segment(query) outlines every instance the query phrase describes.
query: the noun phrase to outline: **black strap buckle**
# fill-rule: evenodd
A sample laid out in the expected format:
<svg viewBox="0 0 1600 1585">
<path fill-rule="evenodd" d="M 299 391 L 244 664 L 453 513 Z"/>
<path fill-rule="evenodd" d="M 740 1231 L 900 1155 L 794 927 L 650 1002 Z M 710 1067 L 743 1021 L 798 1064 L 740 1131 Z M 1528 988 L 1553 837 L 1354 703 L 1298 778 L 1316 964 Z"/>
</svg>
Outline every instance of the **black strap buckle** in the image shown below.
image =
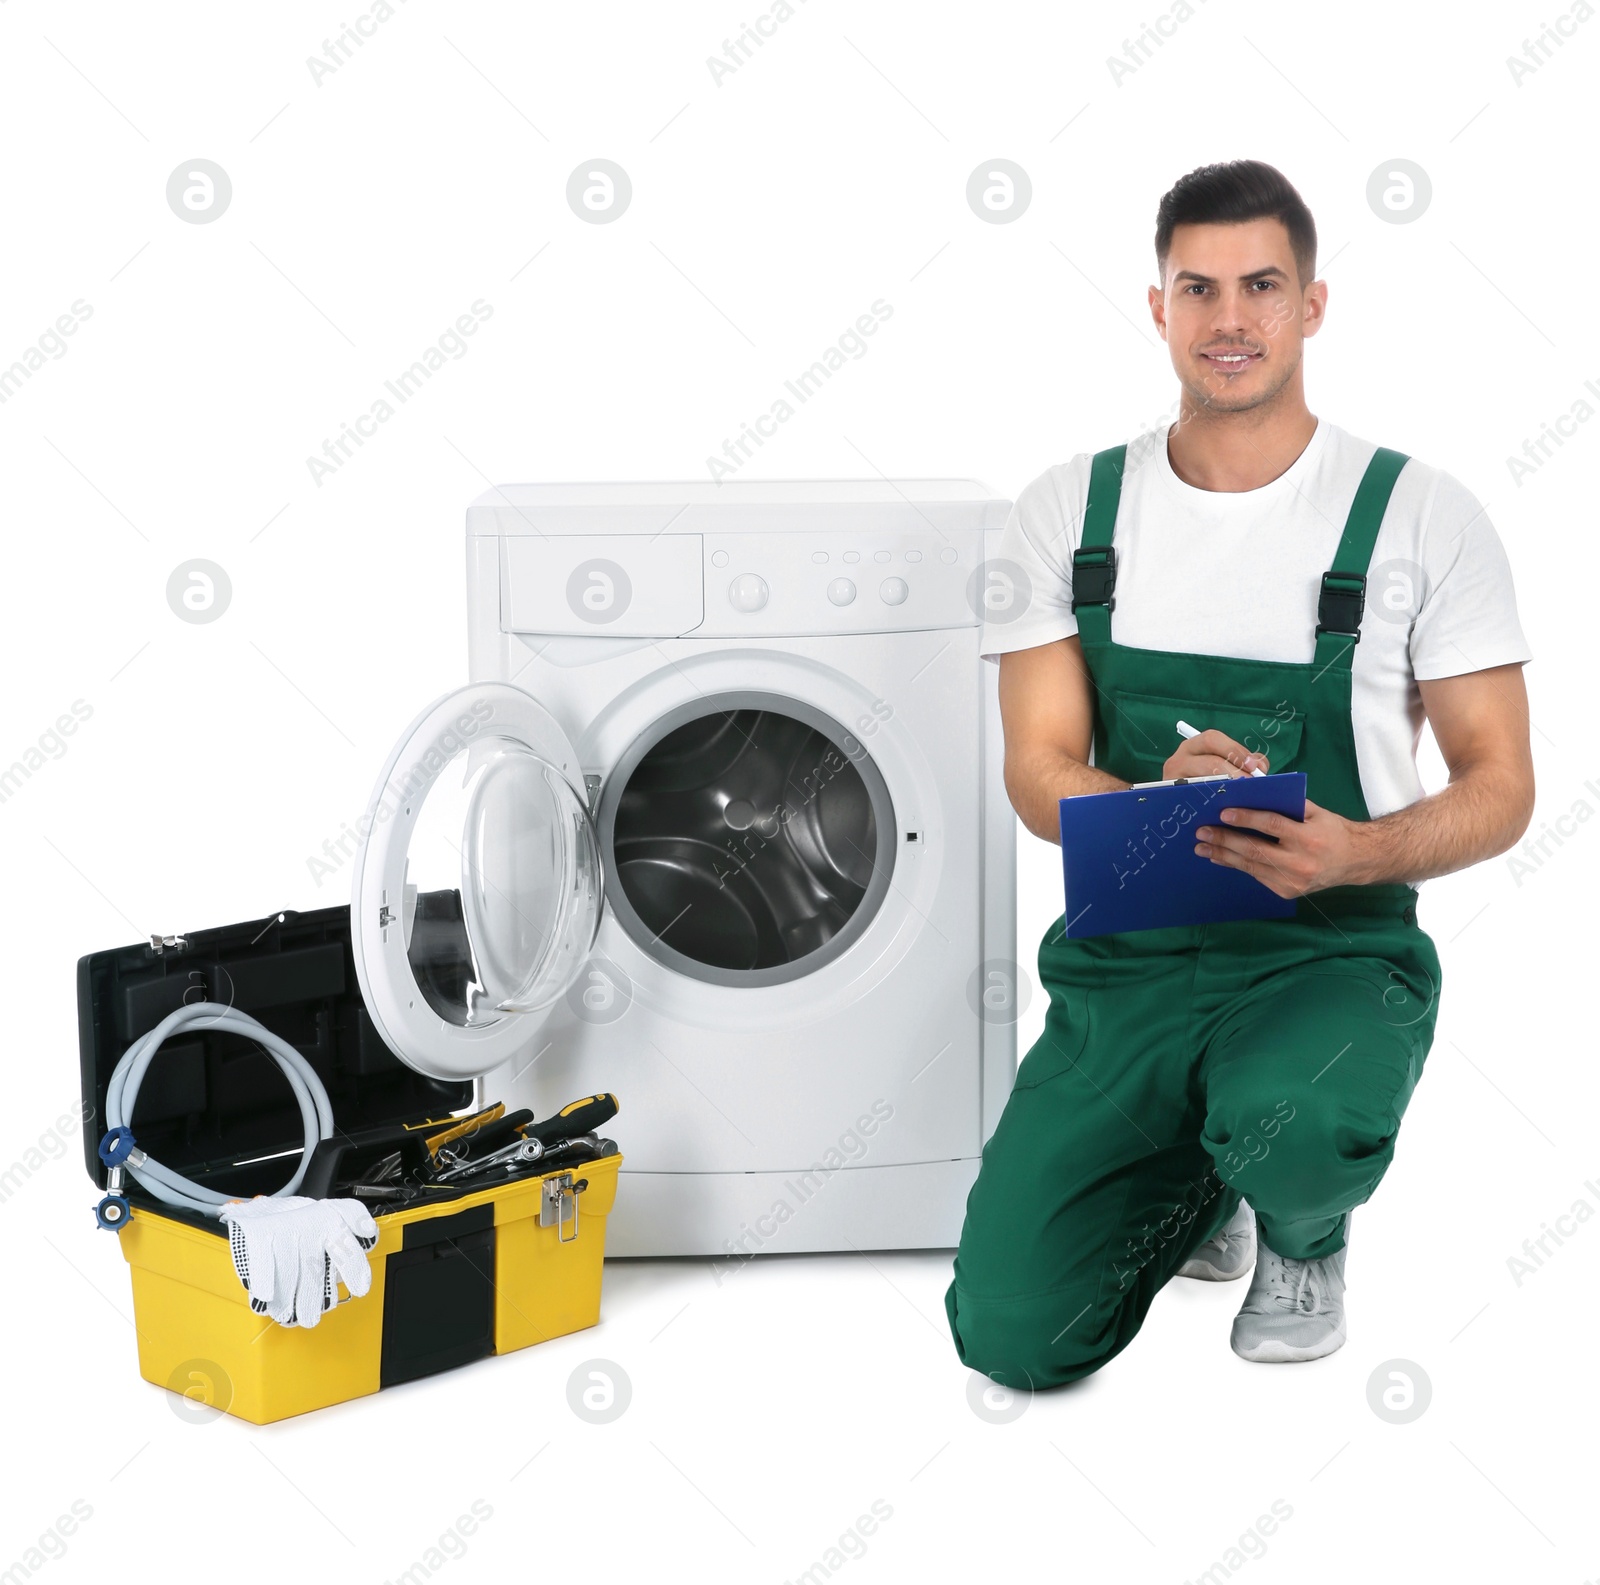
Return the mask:
<svg viewBox="0 0 1600 1585">
<path fill-rule="evenodd" d="M 1116 583 L 1116 557 L 1114 545 L 1077 549 L 1073 556 L 1072 595 L 1071 610 L 1075 613 L 1081 605 L 1104 605 L 1109 613 L 1115 609 L 1114 591 Z"/>
<path fill-rule="evenodd" d="M 1317 637 L 1327 633 L 1348 637 L 1354 642 L 1359 642 L 1366 587 L 1366 574 L 1350 574 L 1330 571 L 1323 574 L 1318 609 Z"/>
</svg>

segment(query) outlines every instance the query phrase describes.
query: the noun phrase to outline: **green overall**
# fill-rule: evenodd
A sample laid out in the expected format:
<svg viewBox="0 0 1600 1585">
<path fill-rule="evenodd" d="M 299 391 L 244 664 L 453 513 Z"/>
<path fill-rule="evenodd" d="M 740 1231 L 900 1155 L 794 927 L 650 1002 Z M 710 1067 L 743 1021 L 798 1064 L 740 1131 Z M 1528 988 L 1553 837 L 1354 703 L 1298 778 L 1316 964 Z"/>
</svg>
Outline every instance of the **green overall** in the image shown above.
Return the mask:
<svg viewBox="0 0 1600 1585">
<path fill-rule="evenodd" d="M 1422 1070 L 1433 1032 L 1441 972 L 1431 939 L 1417 925 L 1415 889 L 1401 884 L 1333 887 L 1299 898 L 1293 918 L 1162 929 L 1067 940 L 1059 918 L 1041 940 L 1037 969 L 1051 999 L 1042 1036 L 1024 1058 L 971 1192 L 946 1308 L 958 1354 L 967 1365 L 1013 1387 L 1060 1385 L 1094 1372 L 1133 1340 L 1159 1288 L 1247 1199 L 1264 1243 L 1284 1258 L 1319 1258 L 1343 1247 L 1346 1211 L 1370 1197 L 1392 1158 L 1399 1121 Z M 1332 568 L 1323 578 L 1310 662 L 1281 663 L 1133 648 L 1113 641 L 1114 535 L 1126 447 L 1096 454 L 1072 586 L 1083 654 L 1093 681 L 1095 764 L 1128 782 L 1160 779 L 1181 719 L 1219 729 L 1269 760 L 1272 771 L 1304 770 L 1311 800 L 1352 820 L 1367 820 L 1352 729 L 1352 659 L 1360 633 L 1366 569 L 1404 455 L 1378 448 L 1357 490 Z"/>
</svg>

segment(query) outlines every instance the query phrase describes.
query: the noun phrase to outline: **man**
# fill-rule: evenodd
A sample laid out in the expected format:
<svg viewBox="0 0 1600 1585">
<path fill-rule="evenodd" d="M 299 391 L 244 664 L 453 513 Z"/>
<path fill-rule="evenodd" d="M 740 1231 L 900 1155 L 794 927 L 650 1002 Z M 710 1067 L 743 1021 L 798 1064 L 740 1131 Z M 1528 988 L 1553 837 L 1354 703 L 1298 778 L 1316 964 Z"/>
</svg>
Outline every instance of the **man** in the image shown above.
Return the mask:
<svg viewBox="0 0 1600 1585">
<path fill-rule="evenodd" d="M 1195 831 L 1195 852 L 1297 901 L 1294 918 L 1066 939 L 1059 919 L 1040 943 L 1038 970 L 1051 998 L 1043 1034 L 1026 1056 L 973 1188 L 946 1307 L 961 1360 L 1007 1386 L 1058 1386 L 1098 1369 L 1132 1341 L 1156 1293 L 1175 1273 L 1217 1281 L 1255 1272 L 1232 1331 L 1232 1348 L 1248 1361 L 1310 1361 L 1341 1347 L 1348 1216 L 1379 1184 L 1432 1039 L 1440 984 L 1438 957 L 1416 918 L 1417 884 L 1503 852 L 1525 831 L 1534 801 L 1521 635 L 1504 551 L 1476 500 L 1451 476 L 1355 437 L 1307 409 L 1302 350 L 1327 313 L 1312 217 L 1295 189 L 1271 166 L 1243 160 L 1192 171 L 1160 202 L 1150 311 L 1182 387 L 1178 419 L 1112 450 L 1054 467 L 1022 492 L 1001 551 L 1018 605 L 990 623 L 984 650 L 999 659 L 1007 792 L 1028 829 L 1059 842 L 1057 799 L 1155 779 L 1300 769 L 1308 775 L 1305 821 L 1233 809 Z M 1447 787 L 1424 797 L 1414 757 L 1424 715 L 1450 771 Z M 1393 379 L 1394 342 L 1362 354 Z M 1180 741 L 1179 719 L 1204 730 Z"/>
</svg>

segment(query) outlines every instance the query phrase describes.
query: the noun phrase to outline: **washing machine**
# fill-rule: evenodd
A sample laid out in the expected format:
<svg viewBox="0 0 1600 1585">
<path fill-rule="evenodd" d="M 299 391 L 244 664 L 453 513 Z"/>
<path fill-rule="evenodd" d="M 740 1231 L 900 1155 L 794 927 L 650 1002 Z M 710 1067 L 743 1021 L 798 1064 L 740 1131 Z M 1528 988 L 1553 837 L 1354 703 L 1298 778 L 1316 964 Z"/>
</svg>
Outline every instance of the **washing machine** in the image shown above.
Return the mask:
<svg viewBox="0 0 1600 1585">
<path fill-rule="evenodd" d="M 1015 820 L 1004 790 L 996 670 L 978 654 L 987 571 L 1010 504 L 971 480 L 504 485 L 484 493 L 466 514 L 470 684 L 423 711 L 389 757 L 369 808 L 353 891 L 357 967 L 367 1005 L 387 1041 L 412 1065 L 442 1078 L 475 1077 L 481 1101 L 546 1115 L 581 1095 L 610 1090 L 622 1103 L 611 1132 L 624 1157 L 607 1254 L 747 1257 L 774 1252 L 954 1247 L 980 1155 L 1015 1076 Z"/>
</svg>

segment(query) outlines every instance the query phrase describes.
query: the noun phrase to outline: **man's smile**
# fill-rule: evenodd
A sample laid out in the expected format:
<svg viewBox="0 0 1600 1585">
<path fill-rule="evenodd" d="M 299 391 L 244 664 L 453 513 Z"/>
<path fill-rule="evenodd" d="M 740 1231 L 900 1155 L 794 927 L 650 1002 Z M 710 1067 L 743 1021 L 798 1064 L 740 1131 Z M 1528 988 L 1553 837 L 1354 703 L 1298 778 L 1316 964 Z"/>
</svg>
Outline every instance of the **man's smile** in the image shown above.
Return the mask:
<svg viewBox="0 0 1600 1585">
<path fill-rule="evenodd" d="M 1201 353 L 1198 357 L 1200 361 L 1228 375 L 1233 375 L 1252 366 L 1261 360 L 1263 354 L 1247 348 L 1225 347 Z"/>
</svg>

